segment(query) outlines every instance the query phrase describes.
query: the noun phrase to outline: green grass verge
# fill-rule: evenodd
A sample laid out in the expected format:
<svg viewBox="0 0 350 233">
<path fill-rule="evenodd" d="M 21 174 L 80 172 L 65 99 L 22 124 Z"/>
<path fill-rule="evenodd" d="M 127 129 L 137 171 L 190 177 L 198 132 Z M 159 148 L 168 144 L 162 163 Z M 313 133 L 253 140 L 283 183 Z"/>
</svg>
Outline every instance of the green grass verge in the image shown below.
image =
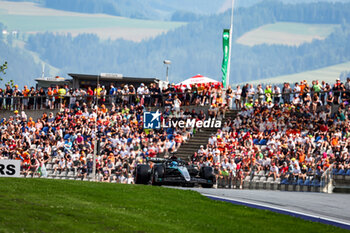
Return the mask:
<svg viewBox="0 0 350 233">
<path fill-rule="evenodd" d="M 245 45 L 249 46 L 253 46 L 261 44 L 276 44 L 283 45 L 298 46 L 304 43 L 308 43 L 315 39 L 323 39 L 329 36 L 334 30 L 340 26 L 336 24 L 307 24 L 303 23 L 283 22 L 279 22 L 272 24 L 267 24 L 260 27 L 247 32 L 238 38 L 236 42 Z"/>
<path fill-rule="evenodd" d="M 38 4 L 23 2 L 0 2 L 0 23 L 3 23 L 9 31 L 18 30 L 26 39 L 28 32 L 33 33 L 48 32 L 70 33 L 74 36 L 79 33 L 92 33 L 96 34 L 102 39 L 115 39 L 120 38 L 129 39 L 135 41 L 140 41 L 160 34 L 187 24 L 183 22 L 177 22 L 153 20 L 146 20 L 123 17 L 114 16 L 103 14 L 93 14 L 72 12 L 59 10 L 55 10 L 43 7 Z"/>
<path fill-rule="evenodd" d="M 126 232 L 270 232 L 347 232 L 342 229 L 318 223 L 309 222 L 288 216 L 282 215 L 268 211 L 253 209 L 228 203 L 210 200 L 193 191 L 186 191 L 159 187 L 68 181 L 60 180 L 0 178 L 0 232 L 103 232 L 107 231 Z"/>
<path fill-rule="evenodd" d="M 343 63 L 318 69 L 314 70 L 306 71 L 304 72 L 281 76 L 268 78 L 266 79 L 261 79 L 247 82 L 256 85 L 259 84 L 281 84 L 285 82 L 289 82 L 293 83 L 295 82 L 299 82 L 303 80 L 307 80 L 308 83 L 311 84 L 313 80 L 325 81 L 326 82 L 331 83 L 335 83 L 337 77 L 338 79 L 341 73 L 346 71 L 350 71 L 350 62 L 346 62 L 344 63 Z M 246 82 L 244 82 L 240 84 L 245 84 Z"/>
<path fill-rule="evenodd" d="M 316 35 L 322 37 L 326 37 L 334 31 L 334 29 L 340 26 L 336 24 L 309 24 L 303 23 L 283 22 L 278 22 L 273 24 L 269 24 L 262 26 L 263 29 L 268 32 L 282 32 L 301 35 L 309 35 L 313 36 Z"/>
</svg>

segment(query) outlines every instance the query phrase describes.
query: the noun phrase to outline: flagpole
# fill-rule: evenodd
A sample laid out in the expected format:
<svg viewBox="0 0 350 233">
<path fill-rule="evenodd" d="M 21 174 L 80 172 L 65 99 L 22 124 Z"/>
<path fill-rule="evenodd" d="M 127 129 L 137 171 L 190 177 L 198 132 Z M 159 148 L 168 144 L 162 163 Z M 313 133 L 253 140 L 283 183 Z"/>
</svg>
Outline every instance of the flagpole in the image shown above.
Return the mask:
<svg viewBox="0 0 350 233">
<path fill-rule="evenodd" d="M 232 44 L 232 38 L 233 24 L 234 8 L 234 0 L 232 0 L 231 14 L 230 31 L 229 49 L 229 53 L 228 64 L 227 72 L 226 87 L 224 88 L 228 88 L 228 87 L 230 83 L 230 76 L 231 60 Z"/>
</svg>

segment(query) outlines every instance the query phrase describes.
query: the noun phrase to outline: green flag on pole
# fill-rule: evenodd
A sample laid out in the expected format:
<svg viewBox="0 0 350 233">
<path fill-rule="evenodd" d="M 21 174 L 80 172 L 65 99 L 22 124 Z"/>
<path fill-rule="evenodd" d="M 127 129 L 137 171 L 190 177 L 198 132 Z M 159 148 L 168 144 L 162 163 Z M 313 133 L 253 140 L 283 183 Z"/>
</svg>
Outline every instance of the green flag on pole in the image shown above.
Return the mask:
<svg viewBox="0 0 350 233">
<path fill-rule="evenodd" d="M 229 55 L 230 47 L 229 49 L 230 43 L 230 29 L 224 29 L 223 34 L 223 54 L 222 69 L 221 69 L 223 74 L 222 79 L 223 87 L 227 87 L 227 83 L 226 85 L 227 79 L 228 65 L 229 59 Z"/>
</svg>

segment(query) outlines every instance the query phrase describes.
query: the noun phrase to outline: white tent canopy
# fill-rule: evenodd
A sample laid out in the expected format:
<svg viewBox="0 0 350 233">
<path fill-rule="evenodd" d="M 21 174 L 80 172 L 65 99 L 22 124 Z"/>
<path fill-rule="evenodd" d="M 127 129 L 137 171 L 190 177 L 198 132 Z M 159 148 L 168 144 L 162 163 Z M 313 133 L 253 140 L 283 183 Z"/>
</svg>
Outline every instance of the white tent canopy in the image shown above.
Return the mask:
<svg viewBox="0 0 350 233">
<path fill-rule="evenodd" d="M 218 81 L 201 75 L 198 75 L 194 76 L 181 82 L 175 85 L 177 86 L 183 85 L 190 86 L 194 84 L 208 84 L 210 83 L 216 85 L 220 84 L 221 86 L 221 82 Z"/>
</svg>

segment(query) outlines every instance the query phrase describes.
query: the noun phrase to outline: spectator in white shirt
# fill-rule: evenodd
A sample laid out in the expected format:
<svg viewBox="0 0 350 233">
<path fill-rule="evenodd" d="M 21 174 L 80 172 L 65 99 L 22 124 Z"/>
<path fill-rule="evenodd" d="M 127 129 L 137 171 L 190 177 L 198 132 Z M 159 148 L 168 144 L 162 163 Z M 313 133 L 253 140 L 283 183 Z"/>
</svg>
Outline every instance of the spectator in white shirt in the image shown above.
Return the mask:
<svg viewBox="0 0 350 233">
<path fill-rule="evenodd" d="M 248 90 L 248 101 L 255 99 L 254 98 L 255 93 L 255 89 L 252 84 L 251 84 Z"/>
<path fill-rule="evenodd" d="M 273 91 L 274 97 L 274 102 L 275 104 L 279 104 L 280 102 L 281 95 L 281 91 L 279 87 L 277 86 L 275 86 Z"/>
<path fill-rule="evenodd" d="M 275 181 L 278 176 L 279 178 L 279 168 L 275 165 L 277 164 L 273 163 L 272 164 L 270 168 L 269 176 L 273 175 L 274 179 Z"/>
</svg>

